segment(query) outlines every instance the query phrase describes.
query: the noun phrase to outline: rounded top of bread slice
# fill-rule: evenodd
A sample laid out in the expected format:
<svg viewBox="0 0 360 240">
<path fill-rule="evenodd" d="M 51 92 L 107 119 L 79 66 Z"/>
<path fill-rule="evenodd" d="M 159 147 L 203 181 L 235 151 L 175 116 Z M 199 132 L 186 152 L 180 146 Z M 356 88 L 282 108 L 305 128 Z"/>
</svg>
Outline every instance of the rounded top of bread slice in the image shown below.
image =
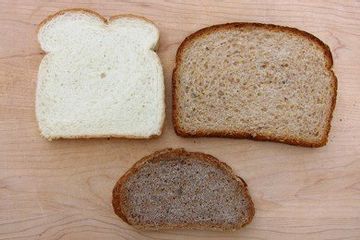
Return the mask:
<svg viewBox="0 0 360 240">
<path fill-rule="evenodd" d="M 116 214 L 126 222 L 139 228 L 150 229 L 190 228 L 195 229 L 230 230 L 235 230 L 247 224 L 252 220 L 255 210 L 245 182 L 233 172 L 229 166 L 210 155 L 194 152 L 187 152 L 183 149 L 165 149 L 144 158 L 138 162 L 120 178 L 113 190 L 113 206 Z"/>
<path fill-rule="evenodd" d="M 250 23 L 230 23 L 203 28 L 186 38 L 178 49 L 173 77 L 173 118 L 175 129 L 178 135 L 185 136 L 210 136 L 252 138 L 260 140 L 270 140 L 305 146 L 318 147 L 326 144 L 336 97 L 337 81 L 332 69 L 333 61 L 329 47 L 316 37 L 298 29 L 268 24 Z"/>
<path fill-rule="evenodd" d="M 145 18 L 132 15 L 119 15 L 106 19 L 94 11 L 83 9 L 66 9 L 58 12 L 45 19 L 40 25 L 38 33 L 38 39 L 42 49 L 47 53 L 44 57 L 39 67 L 36 97 L 36 116 L 41 133 L 46 139 L 71 138 L 119 137 L 126 138 L 151 138 L 161 134 L 165 116 L 165 94 L 162 65 L 155 51 L 159 38 L 159 31 L 153 23 Z"/>
<path fill-rule="evenodd" d="M 106 32 L 119 31 L 119 36 L 129 38 L 141 48 L 153 50 L 157 48 L 159 37 L 159 31 L 155 24 L 150 20 L 144 17 L 131 14 L 123 14 L 111 16 L 110 18 L 106 18 L 93 10 L 80 8 L 73 8 L 59 11 L 54 14 L 47 17 L 39 24 L 38 33 L 38 39 L 43 50 L 47 52 L 55 51 L 62 47 L 68 47 L 72 45 L 79 47 L 75 44 L 78 43 L 82 44 L 92 39 L 86 39 L 86 37 L 91 37 L 89 29 L 103 28 Z M 97 34 L 102 34 L 102 32 L 97 31 Z M 120 41 L 117 43 L 121 44 L 124 42 Z M 78 37 L 82 40 L 79 43 Z M 114 40 L 117 40 L 116 35 Z"/>
</svg>

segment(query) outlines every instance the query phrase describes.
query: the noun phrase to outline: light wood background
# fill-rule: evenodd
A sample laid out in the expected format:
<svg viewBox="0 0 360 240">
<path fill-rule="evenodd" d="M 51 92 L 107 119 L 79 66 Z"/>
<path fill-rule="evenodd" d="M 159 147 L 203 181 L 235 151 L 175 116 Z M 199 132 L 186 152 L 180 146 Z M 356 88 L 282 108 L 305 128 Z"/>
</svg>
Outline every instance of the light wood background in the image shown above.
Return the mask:
<svg viewBox="0 0 360 240">
<path fill-rule="evenodd" d="M 279 1 L 204 1 L 189 0 L 129 1 L 62 0 L 56 1 L 0 0 L 0 239 L 121 239 L 125 240 L 166 239 L 246 239 L 250 240 L 271 239 L 339 239 L 360 240 L 360 1 L 293 1 L 289 0 Z M 170 119 L 171 91 L 171 77 L 176 49 L 184 37 L 196 30 L 210 25 L 234 21 L 249 21 L 279 24 L 300 28 L 317 36 L 331 47 L 335 62 L 334 69 L 339 81 L 338 97 L 328 145 L 322 148 L 314 149 L 291 146 L 283 144 L 245 140 L 208 138 L 198 139 L 185 139 L 176 136 Z M 48 15 L 58 10 L 71 7 L 92 8 L 107 17 L 115 14 L 130 13 L 142 15 L 154 21 L 159 27 L 161 34 L 159 54 L 164 67 L 166 86 L 167 117 L 163 135 L 157 140 L 128 140 L 114 139 L 46 141 L 40 137 L 34 115 L 34 103 L 37 69 L 43 56 L 36 39 L 37 24 Z M 247 181 L 256 207 L 256 214 L 252 224 L 237 232 L 223 233 L 200 231 L 182 231 L 148 232 L 138 231 L 127 225 L 114 215 L 111 205 L 111 193 L 114 183 L 133 163 L 142 157 L 164 147 L 184 147 L 189 150 L 208 152 L 226 162 Z"/>
</svg>

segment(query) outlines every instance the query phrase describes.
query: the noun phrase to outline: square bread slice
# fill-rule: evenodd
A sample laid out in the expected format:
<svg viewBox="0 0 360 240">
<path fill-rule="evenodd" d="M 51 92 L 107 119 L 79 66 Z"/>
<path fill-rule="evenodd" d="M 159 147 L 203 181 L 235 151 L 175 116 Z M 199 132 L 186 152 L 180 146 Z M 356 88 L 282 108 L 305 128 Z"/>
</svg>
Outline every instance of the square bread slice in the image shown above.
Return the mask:
<svg viewBox="0 0 360 240">
<path fill-rule="evenodd" d="M 173 77 L 173 122 L 177 134 L 186 137 L 224 137 L 249 138 L 282 142 L 289 144 L 313 147 L 326 145 L 336 99 L 337 80 L 332 70 L 333 61 L 329 47 L 311 34 L 292 28 L 273 25 L 253 23 L 230 23 L 210 27 L 200 30 L 186 38 L 178 49 Z"/>
<path fill-rule="evenodd" d="M 120 15 L 106 19 L 97 13 L 89 10 L 79 9 L 70 9 L 61 11 L 47 18 L 41 23 L 38 33 L 38 39 L 42 48 L 46 53 L 39 67 L 36 97 L 36 115 L 41 133 L 46 139 L 69 138 L 112 137 L 137 138 L 147 138 L 160 135 L 165 115 L 163 70 L 159 59 L 155 51 L 159 37 L 159 32 L 155 25 L 147 19 L 131 15 Z"/>
</svg>

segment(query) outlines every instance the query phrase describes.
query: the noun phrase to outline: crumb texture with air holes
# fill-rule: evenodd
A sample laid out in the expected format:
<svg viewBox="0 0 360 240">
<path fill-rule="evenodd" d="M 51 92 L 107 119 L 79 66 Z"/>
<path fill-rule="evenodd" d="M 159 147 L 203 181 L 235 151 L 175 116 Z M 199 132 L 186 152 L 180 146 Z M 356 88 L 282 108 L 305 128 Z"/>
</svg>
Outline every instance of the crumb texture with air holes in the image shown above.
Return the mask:
<svg viewBox="0 0 360 240">
<path fill-rule="evenodd" d="M 127 16 L 113 18 L 106 22 L 95 13 L 84 10 L 70 10 L 58 13 L 42 24 L 38 33 L 38 38 L 43 50 L 47 53 L 40 64 L 38 76 L 36 99 L 36 115 L 42 135 L 49 139 L 64 138 L 93 137 L 109 137 L 148 138 L 156 135 L 160 135 L 165 113 L 163 73 L 159 59 L 154 51 L 159 38 L 159 32 L 153 23 L 139 17 Z"/>
<path fill-rule="evenodd" d="M 241 136 L 252 137 L 261 136 L 262 138 L 314 146 L 319 146 L 326 143 L 332 113 L 335 102 L 336 90 L 336 79 L 331 69 L 332 62 L 331 54 L 326 45 L 316 40 L 310 35 L 294 29 L 259 24 L 255 25 L 248 24 L 236 26 L 237 24 L 214 28 L 201 33 L 195 34 L 184 42 L 178 52 L 178 59 L 176 69 L 174 73 L 174 119 L 177 132 L 184 135 L 198 136 L 217 135 Z"/>
<path fill-rule="evenodd" d="M 162 153 L 149 160 L 123 182 L 115 187 L 114 194 L 114 199 L 118 198 L 127 199 L 118 204 L 122 204 L 120 211 L 117 204 L 113 204 L 116 212 L 121 211 L 129 223 L 138 226 L 144 226 L 150 228 L 167 228 L 173 226 L 185 226 L 189 228 L 210 228 L 227 230 L 238 228 L 250 222 L 254 212 L 250 196 L 248 195 L 245 183 L 241 181 L 225 167 L 216 159 L 208 155 L 203 155 L 199 153 L 188 153 L 178 149 Z"/>
</svg>

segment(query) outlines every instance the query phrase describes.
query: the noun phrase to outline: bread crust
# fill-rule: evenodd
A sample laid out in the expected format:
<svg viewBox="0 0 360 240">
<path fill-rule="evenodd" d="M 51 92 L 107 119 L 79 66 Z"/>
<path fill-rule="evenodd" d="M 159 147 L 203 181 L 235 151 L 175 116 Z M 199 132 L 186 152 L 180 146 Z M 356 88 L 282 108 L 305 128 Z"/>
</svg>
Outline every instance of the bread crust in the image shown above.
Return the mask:
<svg viewBox="0 0 360 240">
<path fill-rule="evenodd" d="M 238 22 L 229 23 L 211 26 L 199 30 L 185 38 L 177 50 L 175 67 L 173 71 L 172 80 L 172 118 L 175 131 L 178 136 L 187 137 L 218 137 L 243 138 L 264 141 L 269 141 L 280 142 L 292 145 L 296 145 L 306 147 L 320 147 L 326 145 L 331 125 L 331 121 L 333 116 L 333 112 L 335 108 L 337 92 L 337 78 L 332 70 L 333 60 L 331 52 L 329 47 L 319 39 L 313 35 L 307 32 L 294 28 L 269 24 L 256 23 Z M 233 131 L 212 131 L 200 130 L 193 133 L 188 132 L 184 129 L 182 129 L 179 122 L 177 89 L 179 77 L 179 67 L 181 63 L 184 52 L 189 45 L 195 40 L 204 36 L 223 29 L 238 29 L 240 28 L 263 28 L 272 31 L 285 32 L 302 37 L 314 43 L 318 47 L 320 48 L 324 55 L 327 63 L 326 66 L 327 70 L 331 73 L 332 77 L 331 85 L 334 93 L 332 97 L 331 105 L 323 138 L 316 142 L 310 141 L 304 141 L 300 139 L 288 137 L 281 138 L 269 135 L 263 135 L 259 134 L 255 136 L 247 132 Z"/>
<path fill-rule="evenodd" d="M 158 29 L 154 22 L 142 16 L 135 15 L 131 14 L 122 14 L 116 15 L 106 18 L 100 14 L 95 11 L 89 9 L 81 8 L 71 8 L 67 9 L 63 9 L 47 17 L 38 25 L 37 34 L 43 26 L 57 17 L 65 14 L 71 12 L 88 14 L 96 17 L 102 20 L 104 24 L 108 24 L 113 21 L 117 19 L 124 18 L 129 18 L 140 19 L 148 22 L 152 24 Z M 115 134 L 107 135 L 106 134 L 102 135 L 78 135 L 63 137 L 48 137 L 43 135 L 39 128 L 38 128 L 40 132 L 41 136 L 50 141 L 58 139 L 79 139 L 102 138 L 111 138 L 134 139 L 146 139 L 159 138 L 162 133 L 164 128 L 165 116 L 165 111 L 162 116 L 162 121 L 160 130 L 159 134 L 152 135 L 148 137 L 137 136 L 129 135 L 119 135 Z M 159 40 L 158 39 L 156 46 L 150 50 L 156 51 L 159 44 Z M 165 95 L 163 100 L 164 106 L 166 106 L 165 99 Z M 158 30 L 158 36 L 160 35 Z M 165 87 L 164 90 L 165 92 Z"/>
<path fill-rule="evenodd" d="M 197 152 L 186 152 L 183 148 L 177 149 L 167 148 L 153 153 L 150 155 L 146 156 L 134 164 L 117 182 L 113 190 L 112 204 L 115 212 L 122 220 L 131 225 L 124 213 L 126 198 L 122 191 L 123 186 L 131 176 L 137 173 L 140 168 L 149 162 L 156 162 L 179 156 L 196 158 L 198 160 L 207 162 L 219 169 L 223 170 L 227 174 L 239 183 L 239 187 L 242 187 L 242 194 L 249 204 L 249 212 L 247 221 L 243 224 L 239 224 L 234 228 L 222 228 L 217 225 L 203 224 L 168 224 L 158 227 L 143 225 L 137 225 L 133 227 L 141 229 L 157 230 L 158 229 L 173 229 L 177 228 L 188 229 L 205 229 L 227 231 L 235 230 L 244 226 L 250 223 L 254 217 L 255 211 L 254 205 L 248 191 L 246 182 L 240 177 L 235 174 L 229 165 L 208 154 Z"/>
<path fill-rule="evenodd" d="M 152 21 L 142 16 L 140 16 L 132 14 L 121 14 L 112 16 L 108 18 L 106 18 L 100 14 L 95 11 L 89 9 L 81 8 L 71 8 L 67 9 L 64 9 L 57 12 L 47 17 L 40 23 L 38 27 L 38 31 L 39 31 L 41 27 L 52 20 L 57 17 L 65 14 L 71 12 L 89 14 L 87 15 L 92 15 L 99 18 L 100 19 L 106 24 L 110 23 L 110 22 L 120 18 L 132 18 L 144 20 L 156 26 L 156 24 Z"/>
</svg>

